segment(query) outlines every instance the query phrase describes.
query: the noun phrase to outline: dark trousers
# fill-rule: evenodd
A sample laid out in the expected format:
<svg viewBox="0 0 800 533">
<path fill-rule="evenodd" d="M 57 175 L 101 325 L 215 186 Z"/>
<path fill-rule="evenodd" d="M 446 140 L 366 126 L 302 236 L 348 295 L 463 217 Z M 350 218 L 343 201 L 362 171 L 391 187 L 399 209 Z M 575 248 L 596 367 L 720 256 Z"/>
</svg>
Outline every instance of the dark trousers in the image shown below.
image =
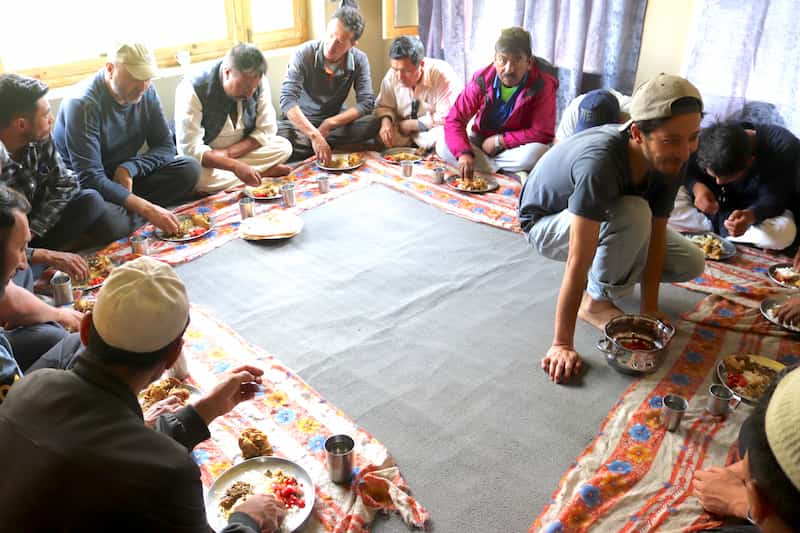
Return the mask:
<svg viewBox="0 0 800 533">
<path fill-rule="evenodd" d="M 373 115 L 366 115 L 344 126 L 332 130 L 326 139 L 330 146 L 334 148 L 339 145 L 360 143 L 372 140 L 377 136 L 382 121 Z M 277 134 L 289 140 L 294 148 L 290 160 L 294 161 L 306 159 L 314 154 L 310 138 L 300 131 L 287 119 L 278 120 L 278 129 Z M 326 117 L 306 117 L 316 128 L 324 121 Z"/>
<path fill-rule="evenodd" d="M 67 332 L 61 325 L 55 322 L 47 322 L 26 326 L 22 326 L 3 333 L 12 346 L 14 357 L 23 373 L 33 365 L 38 359 L 66 336 Z M 30 267 L 16 273 L 13 278 L 15 284 L 31 292 L 33 291 L 34 277 Z"/>
<path fill-rule="evenodd" d="M 73 333 L 66 336 L 43 355 L 28 369 L 28 373 L 35 371 L 42 368 L 65 369 L 71 368 L 74 364 L 77 358 L 83 351 L 83 347 L 78 333 Z"/>
<path fill-rule="evenodd" d="M 168 207 L 176 205 L 187 198 L 196 186 L 201 170 L 200 164 L 193 158 L 183 157 L 178 157 L 152 174 L 145 176 L 139 176 L 133 179 L 133 193 L 159 206 Z M 97 230 L 93 236 L 99 244 L 109 243 L 118 239 L 126 237 L 147 222 L 144 218 L 137 214 L 129 211 L 123 206 L 105 202 L 97 224 Z"/>
<path fill-rule="evenodd" d="M 30 247 L 58 250 L 72 249 L 77 240 L 93 239 L 96 228 L 105 208 L 105 202 L 99 192 L 93 189 L 85 189 L 80 191 L 67 205 L 62 212 L 59 220 L 45 235 L 32 239 Z"/>
</svg>

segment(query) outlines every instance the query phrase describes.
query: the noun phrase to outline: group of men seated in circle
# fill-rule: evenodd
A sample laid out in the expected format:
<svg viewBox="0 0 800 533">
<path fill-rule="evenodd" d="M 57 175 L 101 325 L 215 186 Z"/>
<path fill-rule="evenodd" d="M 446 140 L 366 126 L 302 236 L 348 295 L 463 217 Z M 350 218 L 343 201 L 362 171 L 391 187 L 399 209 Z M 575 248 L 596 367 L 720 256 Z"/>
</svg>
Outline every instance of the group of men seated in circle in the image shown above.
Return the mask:
<svg viewBox="0 0 800 533">
<path fill-rule="evenodd" d="M 600 328 L 621 311 L 614 302 L 641 284 L 641 312 L 658 316 L 659 283 L 692 279 L 704 271 L 704 253 L 671 228 L 716 232 L 735 241 L 778 250 L 794 242 L 800 140 L 782 127 L 727 122 L 700 129 L 704 101 L 688 80 L 663 74 L 643 84 L 630 98 L 613 90 L 590 91 L 569 104 L 555 132 L 557 76 L 549 63 L 533 55 L 530 33 L 521 28 L 504 29 L 495 44 L 494 62 L 477 71 L 464 87 L 446 62 L 426 57 L 419 38 L 397 37 L 390 47 L 391 66 L 374 98 L 368 57 L 356 47 L 365 27 L 359 10 L 346 1 L 331 17 L 325 38 L 298 46 L 280 88 L 280 119 L 272 105 L 265 56 L 254 45 L 237 44 L 219 61 L 180 82 L 175 93 L 174 133 L 151 81 L 157 73 L 152 53 L 139 43 L 116 46 L 104 67 L 62 103 L 54 121 L 42 82 L 14 74 L 0 74 L 0 243 L 4 278 L 0 287 L 0 454 L 21 458 L 6 475 L 6 488 L 0 490 L 0 524 L 20 524 L 19 531 L 47 530 L 59 518 L 68 530 L 85 528 L 93 513 L 79 507 L 41 514 L 30 502 L 47 487 L 81 487 L 104 474 L 82 461 L 56 484 L 46 480 L 75 449 L 60 450 L 56 433 L 73 431 L 86 438 L 112 419 L 125 419 L 117 445 L 128 454 L 130 477 L 143 479 L 142 486 L 163 485 L 164 492 L 148 493 L 135 523 L 139 531 L 204 524 L 198 469 L 161 440 L 141 432 L 135 394 L 173 364 L 189 316 L 184 287 L 171 269 L 145 257 L 114 270 L 99 294 L 94 314 L 53 307 L 33 295 L 34 279 L 48 266 L 84 280 L 90 271 L 84 258 L 71 252 L 125 237 L 147 222 L 171 234 L 179 228 L 171 207 L 195 196 L 289 174 L 288 162 L 312 157 L 329 164 L 333 150 L 365 142 L 377 147 L 415 146 L 434 152 L 468 179 L 476 172 L 518 173 L 524 183 L 519 205 L 520 226 L 529 244 L 543 256 L 567 263 L 558 299 L 554 340 L 540 364 L 554 382 L 564 382 L 580 371 L 581 359 L 572 342 L 578 317 Z M 752 518 L 767 532 L 776 519 L 796 528 L 797 516 L 784 511 L 799 501 L 798 456 L 775 451 L 784 444 L 796 453 L 799 439 L 780 430 L 781 445 L 770 440 L 769 422 L 746 464 L 735 471 L 746 490 Z M 251 396 L 261 370 L 248 366 L 225 377 L 222 384 L 194 407 L 161 406 L 158 428 L 190 448 L 208 436 L 206 423 Z M 49 393 L 61 387 L 89 403 L 109 394 L 130 408 L 65 428 L 64 423 L 80 405 Z M 257 501 L 234 513 L 229 531 L 268 530 L 283 514 L 273 501 Z M 794 491 L 776 504 L 771 482 L 753 461 L 755 452 L 774 455 Z M 90 502 L 104 501 L 102 524 L 112 530 L 123 500 L 138 490 L 134 482 L 117 492 L 87 492 Z M 166 462 L 134 450 L 142 441 L 184 466 L 164 473 Z M 119 472 L 107 444 L 94 442 L 99 463 Z M 166 502 L 157 513 L 146 502 Z M 152 295 L 144 301 L 129 285 Z M 344 104 L 353 89 L 355 105 Z"/>
</svg>

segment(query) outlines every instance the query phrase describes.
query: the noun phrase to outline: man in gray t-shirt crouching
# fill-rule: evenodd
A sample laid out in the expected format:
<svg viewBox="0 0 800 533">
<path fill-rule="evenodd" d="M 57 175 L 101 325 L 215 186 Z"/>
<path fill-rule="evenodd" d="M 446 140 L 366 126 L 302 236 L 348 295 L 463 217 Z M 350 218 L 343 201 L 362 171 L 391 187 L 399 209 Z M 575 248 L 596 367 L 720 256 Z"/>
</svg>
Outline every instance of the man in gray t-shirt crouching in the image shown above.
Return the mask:
<svg viewBox="0 0 800 533">
<path fill-rule="evenodd" d="M 704 269 L 704 255 L 700 249 L 666 225 L 690 155 L 697 147 L 702 109 L 701 95 L 692 84 L 679 77 L 662 74 L 641 86 L 633 96 L 630 106 L 631 122 L 623 126 L 603 126 L 587 130 L 555 145 L 537 164 L 522 191 L 519 207 L 520 224 L 530 244 L 546 257 L 567 263 L 557 303 L 555 333 L 552 344 L 541 364 L 555 383 L 567 380 L 580 369 L 581 359 L 573 345 L 575 324 L 578 317 L 601 329 L 612 318 L 623 313 L 612 301 L 630 292 L 637 282 L 641 283 L 641 313 L 658 316 L 658 295 L 660 282 L 686 281 L 700 275 Z"/>
</svg>

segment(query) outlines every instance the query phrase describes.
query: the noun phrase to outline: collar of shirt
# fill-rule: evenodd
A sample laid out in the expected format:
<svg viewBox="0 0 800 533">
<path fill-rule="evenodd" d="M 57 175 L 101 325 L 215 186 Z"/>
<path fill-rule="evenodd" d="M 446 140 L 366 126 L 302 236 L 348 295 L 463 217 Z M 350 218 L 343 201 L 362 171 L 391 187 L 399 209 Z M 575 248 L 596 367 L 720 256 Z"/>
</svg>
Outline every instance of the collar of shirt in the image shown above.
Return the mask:
<svg viewBox="0 0 800 533">
<path fill-rule="evenodd" d="M 74 373 L 95 386 L 117 397 L 131 409 L 139 418 L 143 420 L 143 416 L 142 411 L 135 394 L 131 390 L 128 385 L 112 374 L 100 363 L 95 358 L 87 349 L 78 357 L 75 366 L 71 369 Z"/>
<path fill-rule="evenodd" d="M 324 56 L 324 40 L 319 40 L 317 50 L 315 57 L 315 68 L 325 71 L 331 77 L 343 72 L 352 72 L 356 66 L 352 49 L 348 50 L 345 61 L 340 64 L 334 72 L 330 70 Z"/>
</svg>

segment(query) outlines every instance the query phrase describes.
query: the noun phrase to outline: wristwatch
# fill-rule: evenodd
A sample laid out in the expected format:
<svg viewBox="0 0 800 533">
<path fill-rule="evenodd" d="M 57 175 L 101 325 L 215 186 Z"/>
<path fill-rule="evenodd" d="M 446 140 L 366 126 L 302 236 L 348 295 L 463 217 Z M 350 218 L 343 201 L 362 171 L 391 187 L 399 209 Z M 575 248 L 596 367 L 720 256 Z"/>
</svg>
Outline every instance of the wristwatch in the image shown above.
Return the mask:
<svg viewBox="0 0 800 533">
<path fill-rule="evenodd" d="M 26 251 L 26 257 L 28 264 L 31 264 L 35 249 L 27 246 Z"/>
</svg>

